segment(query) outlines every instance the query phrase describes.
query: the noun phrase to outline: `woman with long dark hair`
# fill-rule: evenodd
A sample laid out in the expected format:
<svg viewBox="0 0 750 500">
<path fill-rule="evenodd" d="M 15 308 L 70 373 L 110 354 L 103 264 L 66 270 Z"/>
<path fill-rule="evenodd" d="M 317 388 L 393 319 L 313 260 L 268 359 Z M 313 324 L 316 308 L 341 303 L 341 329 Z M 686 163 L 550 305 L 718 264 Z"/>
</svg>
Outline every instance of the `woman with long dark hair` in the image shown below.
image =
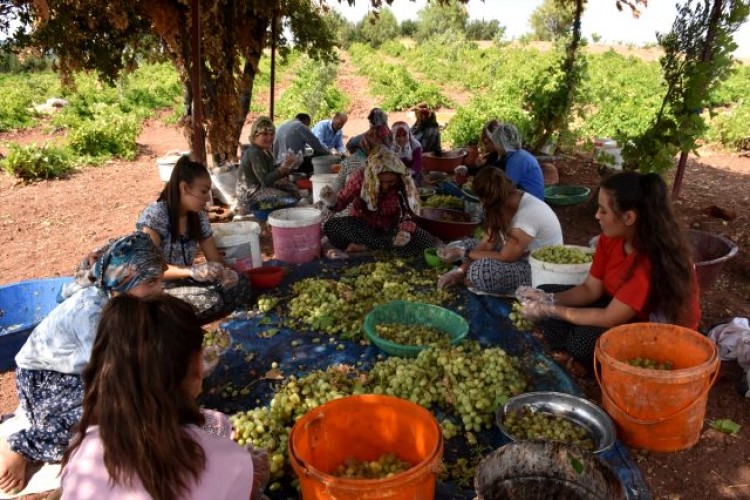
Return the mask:
<svg viewBox="0 0 750 500">
<path fill-rule="evenodd" d="M 695 329 L 700 319 L 698 288 L 691 251 L 686 235 L 675 217 L 664 180 L 659 175 L 624 172 L 612 176 L 602 182 L 598 200 L 599 206 L 596 216 L 602 230 L 590 272 L 585 282 L 568 290 L 554 294 L 533 290 L 519 290 L 519 294 L 526 303 L 524 314 L 533 319 L 554 318 L 542 322 L 541 327 L 552 349 L 566 349 L 576 360 L 591 365 L 596 340 L 606 329 L 633 321 L 650 321 L 671 323 Z"/>
<path fill-rule="evenodd" d="M 226 266 L 213 238 L 213 231 L 204 207 L 209 198 L 211 187 L 211 179 L 206 167 L 184 155 L 176 163 L 169 181 L 165 185 L 157 201 L 149 204 L 140 215 L 135 227 L 146 233 L 161 250 L 168 265 L 164 276 L 166 293 L 179 297 L 194 306 L 202 323 L 208 323 L 225 315 L 243 305 L 251 299 L 249 280 Z M 205 263 L 196 264 L 195 259 L 199 248 L 205 258 Z"/>
<path fill-rule="evenodd" d="M 203 375 L 202 348 L 203 332 L 192 307 L 179 299 L 163 294 L 146 299 L 124 296 L 113 299 L 104 309 L 89 363 L 83 373 L 84 387 L 83 412 L 77 433 L 63 459 L 62 498 L 79 499 L 124 498 L 168 500 L 185 499 L 250 499 L 253 481 L 253 463 L 249 453 L 227 438 L 212 435 L 202 429 L 204 417 L 195 401 L 201 390 Z"/>
<path fill-rule="evenodd" d="M 483 207 L 485 235 L 481 241 L 465 240 L 466 255 L 460 267 L 448 272 L 439 279 L 438 286 L 443 287 L 464 282 L 474 292 L 502 295 L 512 294 L 518 287 L 531 284 L 531 272 L 527 257 L 529 252 L 543 246 L 563 244 L 562 229 L 556 215 L 549 206 L 535 197 L 515 187 L 503 172 L 496 168 L 484 168 L 475 176 L 474 190 Z"/>
</svg>

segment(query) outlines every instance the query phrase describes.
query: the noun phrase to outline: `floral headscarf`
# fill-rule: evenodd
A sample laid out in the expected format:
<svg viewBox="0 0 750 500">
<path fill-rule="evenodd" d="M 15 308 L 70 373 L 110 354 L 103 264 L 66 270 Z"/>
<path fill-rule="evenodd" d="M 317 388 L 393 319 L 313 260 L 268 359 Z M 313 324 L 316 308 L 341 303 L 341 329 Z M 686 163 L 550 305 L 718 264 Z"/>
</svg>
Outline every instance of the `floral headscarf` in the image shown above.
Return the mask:
<svg viewBox="0 0 750 500">
<path fill-rule="evenodd" d="M 406 199 L 410 209 L 413 213 L 418 213 L 419 209 L 419 198 L 417 188 L 403 163 L 395 153 L 389 150 L 381 149 L 376 153 L 368 157 L 368 161 L 365 170 L 363 183 L 360 196 L 367 204 L 368 210 L 375 211 L 377 208 L 380 191 L 380 183 L 379 174 L 386 173 L 394 173 L 400 175 L 405 189 Z"/>
<path fill-rule="evenodd" d="M 410 128 L 406 122 L 400 121 L 392 124 L 393 143 L 391 150 L 401 158 L 411 162 L 412 159 L 413 151 L 423 146 L 412 136 Z M 405 131 L 407 138 L 407 143 L 403 147 L 399 145 L 395 138 L 399 129 Z"/>
<path fill-rule="evenodd" d="M 149 279 L 160 276 L 166 270 L 167 266 L 160 251 L 155 245 L 148 234 L 138 231 L 108 243 L 94 251 L 81 261 L 75 273 L 76 283 L 83 287 L 94 285 L 109 293 L 113 292 L 126 293 L 139 284 Z"/>
<path fill-rule="evenodd" d="M 522 143 L 519 131 L 515 126 L 509 123 L 501 123 L 489 136 L 490 139 L 495 146 L 503 149 L 507 153 L 519 150 L 522 148 Z"/>
<path fill-rule="evenodd" d="M 252 124 L 249 138 L 251 141 L 256 137 L 262 133 L 267 132 L 275 132 L 275 127 L 272 121 L 269 117 L 263 116 L 259 116 Z"/>
</svg>

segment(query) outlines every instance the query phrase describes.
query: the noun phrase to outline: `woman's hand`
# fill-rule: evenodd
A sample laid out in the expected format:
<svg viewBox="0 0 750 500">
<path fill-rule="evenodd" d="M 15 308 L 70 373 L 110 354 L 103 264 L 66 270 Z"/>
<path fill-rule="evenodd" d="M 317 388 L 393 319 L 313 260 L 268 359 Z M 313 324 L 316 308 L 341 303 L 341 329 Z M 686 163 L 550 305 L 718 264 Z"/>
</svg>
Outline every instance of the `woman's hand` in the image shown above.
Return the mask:
<svg viewBox="0 0 750 500">
<path fill-rule="evenodd" d="M 224 267 L 221 263 L 215 262 L 206 262 L 206 263 L 194 265 L 190 268 L 190 275 L 192 279 L 201 282 L 213 282 L 223 278 L 224 274 Z"/>
</svg>

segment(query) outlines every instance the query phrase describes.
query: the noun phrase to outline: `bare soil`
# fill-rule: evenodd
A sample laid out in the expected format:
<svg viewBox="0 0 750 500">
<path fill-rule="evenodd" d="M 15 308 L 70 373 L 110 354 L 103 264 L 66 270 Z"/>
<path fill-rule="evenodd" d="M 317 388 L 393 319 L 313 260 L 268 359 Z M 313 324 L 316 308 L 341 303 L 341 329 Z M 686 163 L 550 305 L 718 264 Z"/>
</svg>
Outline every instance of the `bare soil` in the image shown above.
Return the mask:
<svg viewBox="0 0 750 500">
<path fill-rule="evenodd" d="M 155 163 L 156 158 L 171 150 L 187 148 L 187 143 L 177 128 L 152 120 L 147 122 L 138 140 L 139 154 L 135 162 L 114 161 L 102 166 L 82 169 L 67 178 L 24 184 L 5 174 L 0 175 L 0 284 L 35 278 L 70 275 L 77 261 L 88 251 L 112 237 L 132 231 L 138 215 L 145 205 L 156 198 L 162 186 Z M 681 196 L 675 203 L 679 216 L 687 226 L 725 235 L 740 246 L 740 254 L 726 265 L 716 284 L 702 293 L 703 329 L 750 313 L 750 260 L 746 251 L 750 245 L 750 158 L 716 151 L 705 151 L 703 157 L 689 162 Z M 707 419 L 731 419 L 743 426 L 738 436 L 730 436 L 705 428 L 699 443 L 690 450 L 674 453 L 633 452 L 656 499 L 750 498 L 750 449 L 747 445 L 750 434 L 750 400 L 740 396 L 735 387 L 741 373 L 737 363 L 724 363 L 720 377 L 709 396 Z M 585 243 L 598 232 L 591 205 L 556 208 L 569 243 Z M 560 165 L 561 184 L 578 184 L 595 188 L 600 178 L 590 162 L 571 162 Z M 366 115 L 373 102 L 363 98 L 353 102 L 350 120 L 344 130 L 347 136 L 362 132 L 366 126 Z M 12 411 L 17 404 L 13 372 L 0 373 L 0 414 Z M 41 127 L 30 131 L 0 134 L 0 142 L 41 143 L 50 139 Z M 364 82 L 355 75 L 344 72 L 340 78 L 341 86 L 352 96 L 361 95 Z M 730 222 L 705 215 L 703 210 L 712 205 L 734 210 L 738 216 Z M 591 399 L 599 402 L 598 386 L 591 378 L 581 378 L 580 382 Z M 262 240 L 266 258 L 270 258 L 269 235 L 265 231 Z"/>
</svg>

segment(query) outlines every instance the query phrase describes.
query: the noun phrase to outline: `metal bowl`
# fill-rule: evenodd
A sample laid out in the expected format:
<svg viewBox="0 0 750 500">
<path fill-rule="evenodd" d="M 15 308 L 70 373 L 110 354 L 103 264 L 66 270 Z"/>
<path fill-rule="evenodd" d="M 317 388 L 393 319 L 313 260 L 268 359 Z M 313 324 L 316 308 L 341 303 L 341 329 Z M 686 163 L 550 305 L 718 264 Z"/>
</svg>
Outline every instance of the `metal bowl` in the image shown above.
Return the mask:
<svg viewBox="0 0 750 500">
<path fill-rule="evenodd" d="M 613 446 L 616 438 L 616 433 L 614 425 L 610 417 L 600 408 L 594 404 L 582 398 L 565 393 L 553 392 L 532 392 L 519 395 L 510 399 L 496 411 L 496 422 L 501 431 L 512 441 L 516 441 L 515 437 L 508 432 L 504 425 L 505 416 L 510 412 L 526 407 L 530 412 L 541 412 L 560 416 L 582 427 L 588 431 L 595 444 L 595 453 L 603 452 Z"/>
</svg>

